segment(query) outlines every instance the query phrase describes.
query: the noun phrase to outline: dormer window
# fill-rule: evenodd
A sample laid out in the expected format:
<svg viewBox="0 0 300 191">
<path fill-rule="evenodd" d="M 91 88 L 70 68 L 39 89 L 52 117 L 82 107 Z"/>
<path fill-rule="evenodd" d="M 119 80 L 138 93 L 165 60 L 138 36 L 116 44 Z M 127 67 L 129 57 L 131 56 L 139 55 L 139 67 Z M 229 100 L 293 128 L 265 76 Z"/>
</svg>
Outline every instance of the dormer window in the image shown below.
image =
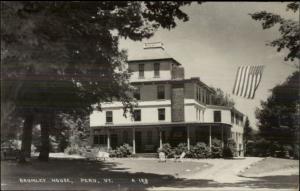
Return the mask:
<svg viewBox="0 0 300 191">
<path fill-rule="evenodd" d="M 113 116 L 112 111 L 106 111 L 106 123 L 112 123 L 113 121 Z"/>
<path fill-rule="evenodd" d="M 139 78 L 144 78 L 144 64 L 139 64 Z"/>
<path fill-rule="evenodd" d="M 160 63 L 154 63 L 154 77 L 157 78 L 160 76 Z"/>
</svg>

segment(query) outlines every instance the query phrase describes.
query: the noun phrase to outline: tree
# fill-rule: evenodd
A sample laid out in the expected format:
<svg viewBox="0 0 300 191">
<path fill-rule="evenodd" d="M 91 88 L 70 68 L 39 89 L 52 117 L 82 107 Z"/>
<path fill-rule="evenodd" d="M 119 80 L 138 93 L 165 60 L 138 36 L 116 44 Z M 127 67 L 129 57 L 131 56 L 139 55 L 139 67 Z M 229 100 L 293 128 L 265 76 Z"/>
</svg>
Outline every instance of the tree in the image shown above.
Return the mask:
<svg viewBox="0 0 300 191">
<path fill-rule="evenodd" d="M 299 96 L 300 72 L 296 71 L 282 84 L 278 85 L 272 89 L 272 94 L 267 100 L 261 102 L 261 109 L 257 109 L 256 113 L 256 117 L 259 122 L 259 132 L 260 136 L 274 145 L 279 145 L 283 150 L 285 146 L 286 147 L 293 147 L 295 152 L 297 148 L 299 129 L 298 130 L 299 123 L 297 120 L 297 115 L 299 115 L 297 109 L 300 103 L 299 100 Z"/>
<path fill-rule="evenodd" d="M 41 124 L 41 131 L 42 147 L 39 158 L 47 161 L 49 152 L 49 129 L 53 126 L 53 122 L 59 113 L 78 114 L 86 115 L 94 109 L 92 105 L 98 103 L 97 109 L 101 109 L 100 102 L 116 99 L 122 102 L 124 106 L 124 114 L 128 109 L 132 110 L 132 100 L 129 93 L 132 89 L 128 82 L 129 74 L 123 67 L 126 60 L 126 51 L 117 49 L 119 37 L 129 38 L 133 40 L 141 40 L 145 38 L 150 38 L 159 27 L 170 29 L 176 27 L 176 19 L 180 21 L 188 21 L 188 16 L 179 8 L 192 3 L 187 1 L 181 2 L 157 2 L 105 1 L 85 2 L 81 1 L 63 2 L 50 1 L 44 2 L 15 2 L 1 1 L 1 67 L 2 71 L 1 96 L 3 103 L 12 103 L 15 113 L 24 118 L 22 150 L 22 158 L 30 155 L 30 146 L 33 122 L 38 120 Z"/>
<path fill-rule="evenodd" d="M 211 87 L 215 92 L 215 93 L 213 97 L 212 101 L 214 105 L 225 106 L 233 107 L 235 104 L 234 100 L 232 98 L 231 99 L 229 94 L 225 94 L 222 89 L 218 88 L 215 88 Z"/>
<path fill-rule="evenodd" d="M 245 153 L 247 153 L 247 147 L 248 141 L 252 139 L 253 138 L 252 131 L 253 131 L 251 125 L 250 127 L 250 123 L 248 118 L 247 116 L 245 121 L 244 128 L 244 132 L 243 137 L 244 143 Z"/>
<path fill-rule="evenodd" d="M 295 58 L 299 59 L 300 57 L 300 28 L 299 21 L 295 21 L 290 19 L 286 19 L 277 14 L 271 13 L 264 11 L 254 13 L 249 15 L 255 20 L 262 21 L 262 25 L 263 29 L 268 29 L 273 27 L 277 24 L 279 24 L 279 31 L 281 35 L 279 38 L 274 40 L 267 44 L 267 45 L 271 46 L 276 47 L 278 52 L 282 50 L 283 49 L 287 49 L 288 53 L 286 57 L 285 56 L 285 61 L 291 60 L 292 62 Z M 299 7 L 300 3 L 298 2 L 294 2 L 287 4 L 287 10 L 291 10 L 299 15 Z"/>
</svg>

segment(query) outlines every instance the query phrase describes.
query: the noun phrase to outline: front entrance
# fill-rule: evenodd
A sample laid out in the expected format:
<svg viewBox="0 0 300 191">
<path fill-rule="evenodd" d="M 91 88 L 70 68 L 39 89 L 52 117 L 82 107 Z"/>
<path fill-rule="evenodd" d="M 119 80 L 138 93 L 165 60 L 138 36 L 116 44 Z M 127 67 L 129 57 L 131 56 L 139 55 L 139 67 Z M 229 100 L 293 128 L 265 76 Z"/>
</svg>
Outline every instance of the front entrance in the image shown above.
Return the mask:
<svg viewBox="0 0 300 191">
<path fill-rule="evenodd" d="M 142 150 L 142 136 L 141 131 L 136 131 L 135 134 L 135 138 L 136 152 L 141 152 Z"/>
</svg>

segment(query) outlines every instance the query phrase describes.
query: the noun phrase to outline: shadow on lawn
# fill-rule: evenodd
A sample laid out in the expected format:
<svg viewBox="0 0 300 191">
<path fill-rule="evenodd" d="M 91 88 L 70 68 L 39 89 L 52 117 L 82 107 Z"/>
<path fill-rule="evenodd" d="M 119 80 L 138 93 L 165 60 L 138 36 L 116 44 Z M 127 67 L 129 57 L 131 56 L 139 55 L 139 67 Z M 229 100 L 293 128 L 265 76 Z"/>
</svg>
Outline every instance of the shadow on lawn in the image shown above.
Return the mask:
<svg viewBox="0 0 300 191">
<path fill-rule="evenodd" d="M 196 180 L 192 180 L 179 178 L 169 175 L 162 175 L 151 173 L 138 172 L 138 173 L 121 172 L 117 170 L 126 170 L 126 168 L 117 168 L 118 164 L 117 162 L 100 162 L 81 160 L 52 160 L 47 163 L 35 161 L 28 165 L 20 165 L 13 162 L 2 162 L 1 167 L 1 181 L 4 185 L 1 184 L 1 190 L 86 190 L 145 190 L 152 187 L 165 187 L 184 188 L 195 187 L 204 188 L 208 187 L 212 188 L 229 187 L 267 188 L 274 188 L 278 189 L 291 188 L 296 188 L 298 183 L 299 176 L 270 176 L 258 178 L 252 178 L 252 180 L 235 183 L 220 183 L 209 180 L 200 179 Z M 45 183 L 20 183 L 19 178 L 35 178 L 33 179 L 43 178 L 47 179 Z M 58 179 L 69 178 L 73 183 L 68 182 L 60 183 L 53 182 L 52 179 Z"/>
</svg>

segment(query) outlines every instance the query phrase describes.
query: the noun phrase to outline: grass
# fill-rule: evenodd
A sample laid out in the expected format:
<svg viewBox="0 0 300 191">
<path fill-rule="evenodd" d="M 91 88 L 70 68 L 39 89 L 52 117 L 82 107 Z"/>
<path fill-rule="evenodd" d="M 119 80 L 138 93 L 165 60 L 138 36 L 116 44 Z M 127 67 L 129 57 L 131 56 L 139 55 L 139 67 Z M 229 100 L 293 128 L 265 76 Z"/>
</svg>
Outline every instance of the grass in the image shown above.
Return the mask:
<svg viewBox="0 0 300 191">
<path fill-rule="evenodd" d="M 183 178 L 187 175 L 192 174 L 205 170 L 209 170 L 212 164 L 208 164 L 204 161 L 185 161 L 181 163 L 176 163 L 170 160 L 165 163 L 160 163 L 155 159 L 111 159 L 108 161 L 90 161 L 83 159 L 64 159 L 59 158 L 52 159 L 48 162 L 43 162 L 33 159 L 30 164 L 23 165 L 19 164 L 14 161 L 1 161 L 1 190 L 89 190 L 138 190 L 144 191 L 152 188 L 167 187 L 173 188 L 176 190 L 195 188 L 203 189 L 210 188 L 234 187 L 238 189 L 247 187 L 255 189 L 258 188 L 268 189 L 269 188 L 278 189 L 295 188 L 298 183 L 299 176 L 269 176 L 261 177 L 236 183 L 220 183 L 205 178 L 191 179 Z M 281 159 L 268 158 L 257 163 L 247 170 L 253 173 L 257 173 L 284 168 L 296 168 L 298 161 Z M 46 183 L 21 183 L 20 178 L 46 179 Z M 53 182 L 53 179 L 66 179 L 71 180 L 61 183 Z M 237 162 L 233 160 L 226 160 L 229 166 Z M 222 160 L 217 161 L 222 162 Z"/>
<path fill-rule="evenodd" d="M 75 187 L 79 189 L 83 188 L 91 190 L 95 188 L 99 189 L 99 186 L 105 186 L 106 190 L 111 190 L 106 186 L 115 186 L 122 185 L 125 187 L 135 188 L 137 186 L 143 186 L 145 187 L 140 187 L 136 190 L 143 190 L 143 188 L 153 185 L 159 185 L 164 184 L 169 181 L 174 181 L 177 177 L 203 170 L 212 166 L 205 163 L 197 162 L 188 162 L 176 163 L 172 161 L 168 161 L 165 163 L 159 163 L 158 160 L 140 159 L 115 159 L 108 161 L 90 161 L 82 159 L 52 159 L 48 162 L 43 162 L 33 159 L 30 164 L 19 164 L 14 161 L 1 161 L 1 182 L 5 185 L 1 185 L 2 189 L 27 190 L 35 189 L 40 190 L 47 188 L 64 190 L 68 189 L 72 190 Z M 40 183 L 28 184 L 20 183 L 20 178 L 46 179 L 46 183 Z M 71 182 L 59 184 L 52 182 L 52 178 L 65 178 L 67 177 Z M 131 183 L 132 179 L 139 181 L 139 179 L 146 179 L 150 181 L 149 185 L 143 185 L 143 182 L 139 182 Z M 82 179 L 97 180 L 97 184 L 91 183 L 86 184 L 80 181 Z M 110 185 L 108 183 L 102 184 L 106 179 L 110 179 L 115 183 Z"/>
<path fill-rule="evenodd" d="M 256 163 L 247 169 L 243 172 L 243 175 L 247 176 L 252 175 L 254 175 L 266 173 L 270 173 L 276 171 L 291 169 L 298 169 L 299 167 L 299 160 L 295 160 L 278 158 L 276 158 L 268 157 Z"/>
</svg>

